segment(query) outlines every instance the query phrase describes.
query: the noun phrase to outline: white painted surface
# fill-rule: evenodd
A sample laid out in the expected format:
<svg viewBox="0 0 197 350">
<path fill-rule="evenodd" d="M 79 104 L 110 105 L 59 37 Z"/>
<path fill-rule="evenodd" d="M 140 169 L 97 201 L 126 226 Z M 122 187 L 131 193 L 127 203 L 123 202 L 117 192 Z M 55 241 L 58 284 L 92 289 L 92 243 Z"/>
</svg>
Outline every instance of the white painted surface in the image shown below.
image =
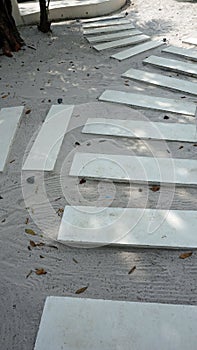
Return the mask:
<svg viewBox="0 0 197 350">
<path fill-rule="evenodd" d="M 59 297 L 49 296 L 46 300 L 42 317 L 34 350 L 149 350 L 183 350 L 187 349 L 192 350 L 196 350 L 196 337 L 197 307 L 188 305 L 177 305 L 154 303 L 150 303 L 106 300 L 81 298 Z"/>
<path fill-rule="evenodd" d="M 197 248 L 197 211 L 173 210 L 164 210 L 137 208 L 124 208 L 73 206 L 66 206 L 64 212 L 61 223 L 57 240 L 67 244 L 110 245 L 118 245 L 138 247 L 165 248 Z"/>
<path fill-rule="evenodd" d="M 189 185 L 197 185 L 197 160 L 184 159 L 147 157 L 130 156 L 106 154 L 92 153 L 76 153 L 73 160 L 69 175 L 97 179 L 110 179 L 114 181 L 123 182 L 133 181 L 138 182 L 147 182 L 176 184 Z"/>
<path fill-rule="evenodd" d="M 67 128 L 73 111 L 74 105 L 60 105 L 53 105 L 50 110 L 47 116 L 45 121 L 42 126 L 35 141 L 25 162 L 23 166 L 22 170 L 30 170 L 53 171 L 57 157 Z"/>
<path fill-rule="evenodd" d="M 121 91 L 109 90 L 105 90 L 103 94 L 100 96 L 99 100 L 123 104 L 133 106 L 152 109 L 157 110 L 167 111 L 175 113 L 195 116 L 196 106 L 194 103 L 187 102 L 179 100 L 164 98 L 156 96 L 152 96 L 141 94 L 129 93 Z"/>
<path fill-rule="evenodd" d="M 115 20 L 121 18 L 126 18 L 124 14 L 117 14 L 119 15 L 104 16 L 100 17 L 96 17 L 88 19 L 85 19 L 79 20 L 83 23 L 90 23 L 98 21 L 98 22 L 100 21 L 113 20 L 113 19 Z"/>
<path fill-rule="evenodd" d="M 177 60 L 160 57 L 152 55 L 153 56 L 150 56 L 144 60 L 143 59 L 143 63 L 147 64 L 147 63 L 154 66 L 165 69 L 170 70 L 177 72 L 194 76 L 197 76 L 197 64 L 193 63 L 190 63 Z"/>
<path fill-rule="evenodd" d="M 90 43 L 99 42 L 110 41 L 114 39 L 118 39 L 126 37 L 134 36 L 137 35 L 142 34 L 142 32 L 138 30 L 134 29 L 132 30 L 128 30 L 114 33 L 110 34 L 95 36 L 88 37 L 86 38 Z"/>
<path fill-rule="evenodd" d="M 21 118 L 24 107 L 23 106 L 19 106 L 17 107 L 5 108 L 1 109 L 0 114 L 0 171 L 2 172 L 4 169 L 9 153 L 15 134 Z"/>
<path fill-rule="evenodd" d="M 197 45 L 197 37 L 189 37 L 181 41 L 184 43 L 187 43 L 193 45 Z"/>
<path fill-rule="evenodd" d="M 84 35 L 89 35 L 105 33 L 118 32 L 116 31 L 126 30 L 135 29 L 135 28 L 132 24 L 126 25 L 113 26 L 97 28 L 85 30 L 83 32 Z"/>
<path fill-rule="evenodd" d="M 169 77 L 161 74 L 151 73 L 151 72 L 130 68 L 127 72 L 123 73 L 122 77 L 124 77 L 142 82 L 144 82 L 162 87 L 163 87 L 187 93 L 194 95 L 197 95 L 197 84 L 186 80 Z"/>
<path fill-rule="evenodd" d="M 65 19 L 88 18 L 100 16 L 104 15 L 108 15 L 119 9 L 126 4 L 126 0 L 85 0 L 81 1 L 77 0 L 50 0 L 50 9 L 49 14 L 50 20 Z M 32 1 L 30 2 L 20 3 L 19 7 L 23 20 L 25 24 L 32 24 L 39 23 L 39 19 L 40 15 L 39 10 L 39 1 Z"/>
<path fill-rule="evenodd" d="M 17 26 L 20 25 L 24 24 L 23 23 L 21 15 L 19 9 L 17 0 L 11 0 L 12 6 L 12 15 L 14 19 Z"/>
<path fill-rule="evenodd" d="M 105 43 L 92 46 L 95 47 L 93 48 L 99 51 L 111 48 L 119 47 L 124 46 L 136 44 L 144 41 L 148 40 L 150 37 L 146 35 L 136 35 L 138 36 L 134 36 L 134 37 L 117 40 L 110 42 Z"/>
<path fill-rule="evenodd" d="M 96 134 L 114 136 L 118 136 L 134 138 L 149 139 L 161 139 L 175 141 L 197 142 L 197 129 L 195 124 L 172 123 L 144 121 L 136 120 L 120 120 L 116 119 L 96 118 L 89 118 L 86 123 L 82 131 L 82 133 Z"/>
<path fill-rule="evenodd" d="M 196 61 L 197 61 L 197 50 L 193 49 L 179 48 L 181 47 L 179 47 L 170 46 L 162 50 L 162 52 L 170 53 L 176 55 L 189 59 Z"/>
<path fill-rule="evenodd" d="M 111 26 L 116 25 L 131 24 L 131 22 L 129 20 L 125 19 L 118 19 L 116 20 L 112 20 L 104 21 L 89 23 L 83 25 L 83 29 L 96 28 Z"/>
<path fill-rule="evenodd" d="M 112 55 L 111 57 L 121 61 L 128 58 L 132 57 L 136 55 L 144 52 L 158 47 L 165 44 L 162 42 L 154 41 L 150 41 L 139 45 L 137 45 L 135 47 L 127 49 Z"/>
</svg>

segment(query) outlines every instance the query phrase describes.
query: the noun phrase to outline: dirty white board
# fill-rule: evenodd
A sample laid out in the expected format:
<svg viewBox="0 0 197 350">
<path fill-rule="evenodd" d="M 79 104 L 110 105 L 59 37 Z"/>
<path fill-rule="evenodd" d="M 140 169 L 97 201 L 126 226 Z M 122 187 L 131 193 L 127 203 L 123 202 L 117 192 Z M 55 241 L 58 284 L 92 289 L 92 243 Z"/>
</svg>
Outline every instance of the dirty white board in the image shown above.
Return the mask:
<svg viewBox="0 0 197 350">
<path fill-rule="evenodd" d="M 150 72 L 131 68 L 127 72 L 123 73 L 122 77 L 124 77 L 142 82 L 144 82 L 162 87 L 168 88 L 174 90 L 180 91 L 186 93 L 192 94 L 193 95 L 197 95 L 197 84 L 186 80 L 169 77 L 165 75 Z"/>
<path fill-rule="evenodd" d="M 84 24 L 82 27 L 84 28 L 82 29 L 96 28 L 105 27 L 113 25 L 120 25 L 127 24 L 131 24 L 131 22 L 129 20 L 125 19 L 115 19 L 117 20 L 112 20 L 96 22 Z"/>
<path fill-rule="evenodd" d="M 128 25 L 123 25 L 113 26 L 97 28 L 84 30 L 83 33 L 85 35 L 99 34 L 104 33 L 116 32 L 118 31 L 125 30 L 136 29 L 134 28 L 136 27 L 131 24 L 126 24 Z"/>
<path fill-rule="evenodd" d="M 122 350 L 159 350 L 196 350 L 196 334 L 197 312 L 197 306 L 191 305 L 179 305 L 121 301 L 94 299 L 50 296 L 46 299 L 40 325 L 34 350 Z"/>
<path fill-rule="evenodd" d="M 120 61 L 124 60 L 128 58 L 132 57 L 144 52 L 158 47 L 165 44 L 162 42 L 154 41 L 150 41 L 145 43 L 137 45 L 134 47 L 124 50 L 112 55 L 111 57 L 116 59 Z"/>
<path fill-rule="evenodd" d="M 109 90 L 105 90 L 103 94 L 99 98 L 99 100 L 104 101 L 118 103 L 138 107 L 171 112 L 179 114 L 190 115 L 195 116 L 196 109 L 196 105 L 193 103 L 181 101 L 173 99 L 164 98 L 156 96 L 151 96 L 142 94 L 130 93 L 122 91 Z"/>
<path fill-rule="evenodd" d="M 162 52 L 170 53 L 174 55 L 180 56 L 184 58 L 192 60 L 197 61 L 197 50 L 191 49 L 182 48 L 178 47 L 170 46 L 162 50 Z"/>
<path fill-rule="evenodd" d="M 197 64 L 193 63 L 190 63 L 177 60 L 160 57 L 152 55 L 153 56 L 150 56 L 144 60 L 143 59 L 143 63 L 147 64 L 167 70 L 169 70 L 182 73 L 183 74 L 195 76 L 197 76 Z"/>
<path fill-rule="evenodd" d="M 45 121 L 42 126 L 26 160 L 23 166 L 22 170 L 30 170 L 53 171 L 57 157 L 64 137 L 73 111 L 74 105 L 60 105 L 53 105 L 50 110 L 47 116 Z"/>
<path fill-rule="evenodd" d="M 86 39 L 91 43 L 97 42 L 101 42 L 110 41 L 114 39 L 118 39 L 126 37 L 134 36 L 137 35 L 142 34 L 142 32 L 138 30 L 132 29 L 134 30 L 130 30 L 118 32 L 110 34 L 95 36 L 87 37 Z"/>
<path fill-rule="evenodd" d="M 197 227 L 197 211 L 173 210 L 148 209 L 144 208 L 124 208 L 81 206 L 66 206 L 64 212 L 61 223 L 57 240 L 65 244 L 98 245 L 121 245 L 125 246 L 157 248 L 183 249 L 197 248 L 197 237 L 196 233 Z"/>
<path fill-rule="evenodd" d="M 175 123 L 156 122 L 136 120 L 120 120 L 116 119 L 96 118 L 89 118 L 86 123 L 81 133 L 95 134 L 113 136 L 119 136 L 124 137 L 146 139 L 150 139 L 178 141 L 193 142 L 197 142 L 197 129 L 195 124 Z"/>
<path fill-rule="evenodd" d="M 197 45 L 197 37 L 187 37 L 189 38 L 184 38 L 186 39 L 182 40 L 183 43 L 187 43 L 193 45 Z"/>
<path fill-rule="evenodd" d="M 120 182 L 127 182 L 131 181 L 147 183 L 147 182 L 160 183 L 191 185 L 197 185 L 197 160 L 186 159 L 166 158 L 135 156 L 129 156 L 108 154 L 90 153 L 81 153 L 77 152 L 74 157 L 69 175 L 97 179 L 109 179 Z"/>
<path fill-rule="evenodd" d="M 110 15 L 108 16 L 96 17 L 88 19 L 81 19 L 80 22 L 85 23 L 97 22 L 97 21 L 99 22 L 100 21 L 115 20 L 121 18 L 126 18 L 124 14 L 120 14 L 118 15 L 114 15 L 110 16 Z"/>
<path fill-rule="evenodd" d="M 1 173 L 4 169 L 9 153 L 12 144 L 16 133 L 17 128 L 21 119 L 24 107 L 22 106 L 16 106 L 18 107 L 2 108 L 0 111 L 0 171 Z"/>
<path fill-rule="evenodd" d="M 136 36 L 128 38 L 117 40 L 100 44 L 96 45 L 95 45 L 92 47 L 98 51 L 104 50 L 106 49 L 118 47 L 132 45 L 145 41 L 147 41 L 150 37 L 146 35 L 136 35 Z"/>
</svg>

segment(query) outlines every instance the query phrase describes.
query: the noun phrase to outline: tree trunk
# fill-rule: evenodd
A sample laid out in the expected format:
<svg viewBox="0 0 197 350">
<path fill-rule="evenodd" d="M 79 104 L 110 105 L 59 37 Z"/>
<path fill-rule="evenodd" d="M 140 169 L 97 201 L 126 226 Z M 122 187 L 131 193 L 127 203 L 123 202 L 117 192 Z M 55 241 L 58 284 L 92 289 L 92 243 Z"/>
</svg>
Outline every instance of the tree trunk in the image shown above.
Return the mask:
<svg viewBox="0 0 197 350">
<path fill-rule="evenodd" d="M 38 29 L 44 33 L 50 32 L 51 31 L 50 26 L 51 24 L 49 20 L 48 19 L 48 12 L 49 0 L 47 6 L 46 0 L 39 0 L 40 6 L 40 26 L 39 24 Z"/>
<path fill-rule="evenodd" d="M 16 52 L 16 51 L 20 50 L 24 43 L 23 39 L 21 38 L 16 26 L 14 19 L 12 16 L 12 9 L 11 0 L 0 0 L 0 47 L 2 47 L 3 53 L 7 56 L 12 57 L 12 51 Z"/>
</svg>

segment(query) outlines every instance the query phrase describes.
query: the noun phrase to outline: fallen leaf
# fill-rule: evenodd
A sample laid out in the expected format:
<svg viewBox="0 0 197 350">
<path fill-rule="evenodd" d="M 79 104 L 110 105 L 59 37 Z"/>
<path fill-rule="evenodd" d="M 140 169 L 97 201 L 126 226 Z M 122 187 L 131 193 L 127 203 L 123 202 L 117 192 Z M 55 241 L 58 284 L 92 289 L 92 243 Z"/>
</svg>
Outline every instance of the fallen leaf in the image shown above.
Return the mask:
<svg viewBox="0 0 197 350">
<path fill-rule="evenodd" d="M 26 110 L 25 114 L 27 115 L 30 114 L 31 110 L 32 109 L 27 109 L 29 110 Z"/>
<path fill-rule="evenodd" d="M 25 232 L 28 234 L 35 236 L 37 234 L 31 229 L 25 229 Z"/>
<path fill-rule="evenodd" d="M 183 253 L 179 255 L 180 260 L 181 259 L 185 259 L 189 257 L 194 253 L 192 252 L 185 252 L 187 253 Z"/>
<path fill-rule="evenodd" d="M 29 218 L 27 218 L 26 217 L 25 224 L 28 224 L 29 222 Z"/>
<path fill-rule="evenodd" d="M 133 266 L 128 273 L 128 274 L 132 274 L 136 269 L 136 266 Z"/>
<path fill-rule="evenodd" d="M 170 118 L 166 115 L 165 115 L 163 119 L 167 119 L 166 120 Z"/>
<path fill-rule="evenodd" d="M 44 275 L 48 273 L 42 268 L 38 269 L 36 269 L 35 272 L 37 275 Z"/>
<path fill-rule="evenodd" d="M 10 161 L 10 164 L 16 161 L 14 160 L 16 159 L 14 159 Z"/>
<path fill-rule="evenodd" d="M 86 291 L 88 287 L 88 286 L 84 287 L 83 287 L 79 289 L 74 293 L 76 294 L 80 294 Z"/>
<path fill-rule="evenodd" d="M 33 271 L 31 269 L 27 275 L 26 274 L 26 279 L 31 275 Z"/>
<path fill-rule="evenodd" d="M 36 243 L 32 240 L 30 240 L 30 246 L 32 247 L 36 247 Z"/>
<path fill-rule="evenodd" d="M 81 180 L 80 178 L 79 184 L 83 184 L 87 182 L 86 181 L 83 177 Z"/>
<path fill-rule="evenodd" d="M 64 210 L 63 208 L 59 208 L 56 213 L 58 214 L 58 216 L 62 217 Z"/>
<path fill-rule="evenodd" d="M 125 82 L 124 85 L 126 86 L 130 86 L 130 84 Z"/>
<path fill-rule="evenodd" d="M 197 144 L 193 144 L 194 147 L 197 147 Z"/>
<path fill-rule="evenodd" d="M 46 258 L 44 256 L 40 255 L 40 257 L 41 259 Z"/>
<path fill-rule="evenodd" d="M 74 257 L 73 260 L 77 265 L 78 263 L 78 262 Z"/>
<path fill-rule="evenodd" d="M 154 192 L 156 192 L 160 190 L 160 185 L 152 185 L 154 186 L 150 187 L 150 190 Z"/>
<path fill-rule="evenodd" d="M 183 147 L 184 146 L 180 146 L 179 149 L 182 149 Z"/>
<path fill-rule="evenodd" d="M 2 98 L 3 99 L 8 97 L 9 95 L 8 93 L 7 95 L 3 95 Z"/>
</svg>

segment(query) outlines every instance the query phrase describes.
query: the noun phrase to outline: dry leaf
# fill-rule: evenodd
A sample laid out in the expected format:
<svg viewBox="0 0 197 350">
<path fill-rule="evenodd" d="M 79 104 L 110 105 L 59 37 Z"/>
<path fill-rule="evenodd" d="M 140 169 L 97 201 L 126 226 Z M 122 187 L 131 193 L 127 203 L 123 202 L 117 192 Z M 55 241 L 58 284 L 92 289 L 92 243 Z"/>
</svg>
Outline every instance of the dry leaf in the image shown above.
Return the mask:
<svg viewBox="0 0 197 350">
<path fill-rule="evenodd" d="M 44 256 L 40 255 L 40 257 L 41 259 L 46 258 Z"/>
<path fill-rule="evenodd" d="M 35 272 L 37 275 L 44 275 L 48 273 L 42 268 L 38 269 L 36 269 Z"/>
<path fill-rule="evenodd" d="M 88 287 L 88 286 L 84 287 L 83 287 L 79 289 L 74 293 L 76 294 L 80 294 L 86 291 Z"/>
<path fill-rule="evenodd" d="M 36 243 L 32 240 L 30 240 L 30 246 L 32 247 L 36 247 Z"/>
<path fill-rule="evenodd" d="M 150 190 L 154 192 L 156 192 L 160 190 L 160 185 L 152 185 L 154 186 L 150 187 Z"/>
<path fill-rule="evenodd" d="M 78 262 L 74 257 L 73 260 L 77 265 L 78 263 Z"/>
<path fill-rule="evenodd" d="M 26 279 L 31 275 L 33 271 L 31 269 L 27 275 L 26 274 Z"/>
<path fill-rule="evenodd" d="M 184 146 L 180 146 L 179 149 L 182 149 L 183 147 Z"/>
<path fill-rule="evenodd" d="M 192 252 L 185 252 L 187 253 L 183 253 L 179 255 L 180 260 L 181 259 L 185 259 L 189 257 L 194 253 Z"/>
<path fill-rule="evenodd" d="M 28 109 L 25 113 L 26 115 L 30 114 L 31 110 L 32 109 Z"/>
<path fill-rule="evenodd" d="M 128 273 L 128 274 L 132 274 L 136 269 L 136 266 L 133 266 L 129 272 Z"/>
<path fill-rule="evenodd" d="M 58 216 L 62 217 L 63 213 L 64 213 L 64 209 L 63 208 L 59 208 L 57 211 Z"/>
<path fill-rule="evenodd" d="M 14 159 L 10 161 L 10 165 L 11 164 L 16 161 L 15 160 L 15 159 Z"/>
<path fill-rule="evenodd" d="M 8 97 L 9 95 L 8 93 L 7 95 L 3 95 L 2 98 L 3 99 Z"/>
<path fill-rule="evenodd" d="M 29 218 L 27 218 L 26 217 L 25 224 L 28 224 L 29 222 Z"/>
<path fill-rule="evenodd" d="M 35 236 L 37 234 L 31 229 L 25 229 L 25 232 L 28 234 Z"/>
</svg>

